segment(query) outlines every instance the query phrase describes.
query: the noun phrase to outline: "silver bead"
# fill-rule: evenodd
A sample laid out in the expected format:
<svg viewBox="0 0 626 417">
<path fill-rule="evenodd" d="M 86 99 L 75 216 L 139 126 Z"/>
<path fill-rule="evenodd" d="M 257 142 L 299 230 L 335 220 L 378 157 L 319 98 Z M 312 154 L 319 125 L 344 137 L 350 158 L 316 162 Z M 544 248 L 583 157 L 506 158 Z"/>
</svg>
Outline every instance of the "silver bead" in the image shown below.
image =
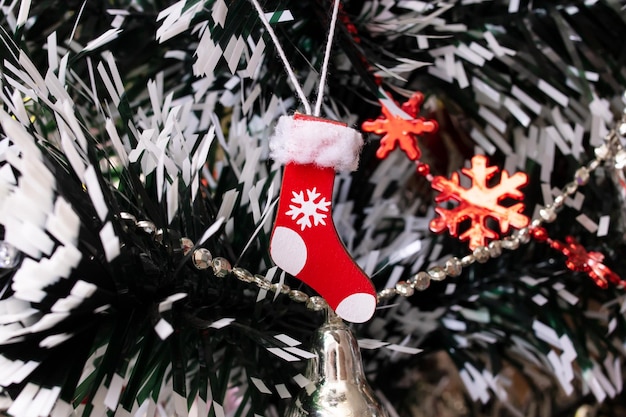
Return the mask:
<svg viewBox="0 0 626 417">
<path fill-rule="evenodd" d="M 510 250 L 514 250 L 518 249 L 519 245 L 519 241 L 516 237 L 512 236 L 508 236 L 504 238 L 503 238 L 501 242 L 502 242 L 502 247 L 505 249 Z"/>
<path fill-rule="evenodd" d="M 326 301 L 321 297 L 317 296 L 314 296 L 309 298 L 309 299 L 306 303 L 306 308 L 313 311 L 321 311 L 328 307 L 328 305 Z"/>
<path fill-rule="evenodd" d="M 461 263 L 462 267 L 467 267 L 473 264 L 476 260 L 474 255 L 472 254 L 468 255 L 467 255 L 462 258 L 461 259 Z"/>
<path fill-rule="evenodd" d="M 404 281 L 401 281 L 397 283 L 396 282 L 395 289 L 398 295 L 405 297 L 409 297 L 414 294 L 414 288 L 408 283 Z"/>
<path fill-rule="evenodd" d="M 600 161 L 597 159 L 592 159 L 587 166 L 588 171 L 592 171 L 596 169 L 600 165 Z"/>
<path fill-rule="evenodd" d="M 197 269 L 202 270 L 207 269 L 213 265 L 211 263 L 212 259 L 212 255 L 208 249 L 202 248 L 198 248 L 194 250 L 192 256 L 192 260 L 194 265 Z"/>
<path fill-rule="evenodd" d="M 478 246 L 473 250 L 473 254 L 477 262 L 481 263 L 485 263 L 489 260 L 490 256 L 489 249 L 484 246 Z"/>
<path fill-rule="evenodd" d="M 615 168 L 619 169 L 623 169 L 626 165 L 626 150 L 622 149 L 620 149 L 615 155 L 614 160 L 614 164 Z"/>
<path fill-rule="evenodd" d="M 377 295 L 377 300 L 378 302 L 386 300 L 391 298 L 398 294 L 397 293 L 395 289 L 396 288 L 388 288 L 381 290 Z"/>
<path fill-rule="evenodd" d="M 584 166 L 577 169 L 574 176 L 577 184 L 580 186 L 581 185 L 586 185 L 588 182 L 590 177 L 589 172 L 590 171 Z"/>
<path fill-rule="evenodd" d="M 259 274 L 255 274 L 254 277 L 254 282 L 260 289 L 268 291 L 272 289 L 272 284 L 268 281 L 265 278 L 265 277 Z"/>
<path fill-rule="evenodd" d="M 531 226 L 533 229 L 539 227 L 543 224 L 543 221 L 540 219 L 536 218 L 531 221 Z"/>
<path fill-rule="evenodd" d="M 611 149 L 607 144 L 602 144 L 594 149 L 594 153 L 596 157 L 600 160 L 606 160 L 610 158 L 612 154 Z"/>
<path fill-rule="evenodd" d="M 304 303 L 308 301 L 309 300 L 309 296 L 305 293 L 301 291 L 297 290 L 291 290 L 289 293 L 289 298 L 294 301 L 298 302 L 302 302 Z"/>
<path fill-rule="evenodd" d="M 215 257 L 212 262 L 212 267 L 214 274 L 218 277 L 224 277 L 231 272 L 232 268 L 230 262 L 224 258 L 220 257 Z"/>
<path fill-rule="evenodd" d="M 539 215 L 545 222 L 550 223 L 556 220 L 557 215 L 555 209 L 550 205 L 547 206 L 539 210 Z"/>
<path fill-rule="evenodd" d="M 571 196 L 576 193 L 577 189 L 578 189 L 578 185 L 576 182 L 572 181 L 565 185 L 565 186 L 562 191 L 566 196 Z"/>
<path fill-rule="evenodd" d="M 555 209 L 562 207 L 564 205 L 566 198 L 564 195 L 560 194 L 555 197 L 553 202 L 552 205 Z"/>
<path fill-rule="evenodd" d="M 193 248 L 194 244 L 192 240 L 186 237 L 182 237 L 180 240 L 180 245 L 184 256 L 186 256 L 192 248 Z"/>
<path fill-rule="evenodd" d="M 457 257 L 453 257 L 446 260 L 445 267 L 445 271 L 448 276 L 455 277 L 460 275 L 462 271 L 462 267 L 461 262 Z"/>
<path fill-rule="evenodd" d="M 234 267 L 236 268 L 232 268 L 232 272 L 235 277 L 241 281 L 248 283 L 251 283 L 255 281 L 254 275 L 245 269 L 240 267 Z"/>
<path fill-rule="evenodd" d="M 618 125 L 617 127 L 617 131 L 620 136 L 625 137 L 626 135 L 626 122 L 622 120 Z"/>
<path fill-rule="evenodd" d="M 276 284 L 271 284 L 270 289 L 270 291 L 277 293 L 284 294 L 288 294 L 292 290 L 289 286 L 285 284 L 275 283 Z"/>
<path fill-rule="evenodd" d="M 446 273 L 444 269 L 440 266 L 433 266 L 427 270 L 427 272 L 432 280 L 437 281 L 441 281 L 445 279 L 446 277 Z"/>
<path fill-rule="evenodd" d="M 516 237 L 517 237 L 521 244 L 525 244 L 529 243 L 531 238 L 529 230 L 527 227 L 526 227 L 519 229 L 516 233 Z"/>
<path fill-rule="evenodd" d="M 499 257 L 502 253 L 502 245 L 501 241 L 497 240 L 493 241 L 491 241 L 488 245 L 489 254 L 491 258 L 495 258 Z"/>
<path fill-rule="evenodd" d="M 421 271 L 414 276 L 409 280 L 410 284 L 418 291 L 423 291 L 427 289 L 430 285 L 431 278 L 429 274 L 425 272 Z"/>
<path fill-rule="evenodd" d="M 5 241 L 0 241 L 0 268 L 5 269 L 12 269 L 16 267 L 19 263 L 21 259 L 21 252 L 16 248 L 12 245 Z"/>
<path fill-rule="evenodd" d="M 275 293 L 281 293 L 282 287 L 283 286 L 279 283 L 273 283 L 275 284 L 271 284 L 269 290 Z"/>
</svg>

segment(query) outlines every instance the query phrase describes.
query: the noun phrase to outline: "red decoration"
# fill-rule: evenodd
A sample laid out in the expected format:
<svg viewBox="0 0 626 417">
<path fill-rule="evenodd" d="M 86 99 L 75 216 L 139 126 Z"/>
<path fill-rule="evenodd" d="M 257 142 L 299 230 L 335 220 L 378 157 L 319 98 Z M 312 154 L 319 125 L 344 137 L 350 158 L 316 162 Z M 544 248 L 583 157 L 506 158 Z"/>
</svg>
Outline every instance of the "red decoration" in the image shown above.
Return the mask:
<svg viewBox="0 0 626 417">
<path fill-rule="evenodd" d="M 565 243 L 547 238 L 547 241 L 551 247 L 559 251 L 567 257 L 565 264 L 570 270 L 587 273 L 592 279 L 597 286 L 604 289 L 608 288 L 609 282 L 619 286 L 623 286 L 625 282 L 614 272 L 602 263 L 604 256 L 601 252 L 588 252 L 573 236 L 567 236 Z"/>
<path fill-rule="evenodd" d="M 419 174 L 423 176 L 427 176 L 430 175 L 430 167 L 428 164 L 422 163 L 418 163 L 416 168 L 416 172 Z"/>
<path fill-rule="evenodd" d="M 379 148 L 376 153 L 377 157 L 383 159 L 398 145 L 407 155 L 412 160 L 416 160 L 421 156 L 421 152 L 417 145 L 416 135 L 426 132 L 432 132 L 436 130 L 438 126 L 435 121 L 417 117 L 421 105 L 424 99 L 424 95 L 419 92 L 415 92 L 401 107 L 412 119 L 405 119 L 400 115 L 396 115 L 391 112 L 387 106 L 382 105 L 382 114 L 378 119 L 366 121 L 362 124 L 362 130 L 366 132 L 371 132 L 384 135 L 380 142 Z"/>
<path fill-rule="evenodd" d="M 370 319 L 376 309 L 376 290 L 368 277 L 346 250 L 339 237 L 332 219 L 332 199 L 336 165 L 342 163 L 351 165 L 338 154 L 337 159 L 331 166 L 321 166 L 318 158 L 312 163 L 300 163 L 290 155 L 284 170 L 277 212 L 270 243 L 270 256 L 280 268 L 304 282 L 320 294 L 342 319 L 359 324 Z M 304 152 L 293 145 L 305 138 L 311 141 L 316 137 L 321 139 L 315 142 L 319 149 L 311 154 L 316 158 L 325 157 L 322 162 L 330 165 L 331 159 L 324 147 L 336 147 L 338 140 L 344 148 L 356 138 L 360 139 L 360 134 L 342 123 L 300 114 L 291 117 L 283 116 L 276 131 L 287 136 L 288 148 Z M 271 140 L 275 143 L 281 143 L 276 133 Z M 358 160 L 358 147 L 351 146 L 357 153 L 352 156 Z"/>
<path fill-rule="evenodd" d="M 510 226 L 521 228 L 527 226 L 529 222 L 529 218 L 521 213 L 526 206 L 521 202 L 508 207 L 501 205 L 501 201 L 506 197 L 519 200 L 525 196 L 518 188 L 526 185 L 529 180 L 525 173 L 519 172 L 509 177 L 507 170 L 502 170 L 500 182 L 489 189 L 488 182 L 499 169 L 495 166 L 487 167 L 488 159 L 482 155 L 475 155 L 471 161 L 472 165 L 471 169 L 463 168 L 462 173 L 473 180 L 470 188 L 463 188 L 459 183 L 459 173 L 453 173 L 450 180 L 441 176 L 434 177 L 432 181 L 432 188 L 441 192 L 434 200 L 439 203 L 451 200 L 458 202 L 458 206 L 451 209 L 436 207 L 435 211 L 441 217 L 435 217 L 430 223 L 430 230 L 438 234 L 447 228 L 452 236 L 457 237 L 462 241 L 469 240 L 469 246 L 472 250 L 479 246 L 487 244 L 488 240 L 498 238 L 499 234 L 490 229 L 486 224 L 488 217 L 497 220 L 502 233 L 506 233 Z M 459 236 L 458 225 L 466 219 L 471 221 L 470 228 Z"/>
<path fill-rule="evenodd" d="M 542 227 L 537 227 L 532 229 L 531 234 L 535 240 L 536 240 L 543 243 L 547 241 L 548 239 L 548 235 L 546 229 Z"/>
</svg>

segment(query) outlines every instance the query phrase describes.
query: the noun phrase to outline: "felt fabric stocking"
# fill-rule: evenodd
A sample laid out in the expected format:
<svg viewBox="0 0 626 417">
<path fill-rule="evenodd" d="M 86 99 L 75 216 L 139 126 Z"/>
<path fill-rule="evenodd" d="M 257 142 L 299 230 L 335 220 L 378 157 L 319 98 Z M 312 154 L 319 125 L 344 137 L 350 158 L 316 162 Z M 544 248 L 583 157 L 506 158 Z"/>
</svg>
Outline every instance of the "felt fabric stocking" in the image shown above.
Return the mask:
<svg viewBox="0 0 626 417">
<path fill-rule="evenodd" d="M 358 323 L 370 320 L 376 305 L 376 293 L 372 283 L 347 252 L 339 238 L 332 219 L 332 193 L 336 171 L 350 171 L 356 169 L 362 141 L 361 134 L 341 123 L 303 115 L 297 114 L 293 116 L 283 116 L 278 123 L 270 144 L 272 158 L 286 165 L 284 170 L 277 216 L 272 233 L 270 251 L 273 261 L 282 269 L 306 283 L 321 295 L 340 317 L 348 321 Z"/>
</svg>

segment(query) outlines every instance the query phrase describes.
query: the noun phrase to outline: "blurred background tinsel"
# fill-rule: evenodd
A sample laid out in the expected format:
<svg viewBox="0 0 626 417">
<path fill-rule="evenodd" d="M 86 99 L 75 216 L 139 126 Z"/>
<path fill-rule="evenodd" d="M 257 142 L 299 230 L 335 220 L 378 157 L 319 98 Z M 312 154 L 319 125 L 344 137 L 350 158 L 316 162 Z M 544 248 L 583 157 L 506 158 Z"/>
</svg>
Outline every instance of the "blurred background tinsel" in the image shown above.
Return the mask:
<svg viewBox="0 0 626 417">
<path fill-rule="evenodd" d="M 207 408 L 210 416 L 279 416 L 302 387 L 297 384 L 307 361 L 283 359 L 296 339 L 304 350 L 323 317 L 288 298 L 240 281 L 195 268 L 179 242 L 183 237 L 252 272 L 313 295 L 309 288 L 274 268 L 269 256 L 269 239 L 282 168 L 268 158 L 268 138 L 278 117 L 302 109 L 272 43 L 248 0 L 32 0 L 0 0 L 0 125 L 0 221 L 3 238 L 0 301 L 0 411 L 13 416 L 188 415 Z M 473 154 L 488 154 L 490 165 L 527 173 L 530 182 L 524 189 L 525 214 L 533 218 L 572 178 L 621 118 L 626 80 L 626 2 L 609 0 L 457 0 L 344 0 L 340 10 L 323 114 L 356 127 L 379 116 L 381 88 L 401 104 L 418 90 L 426 96 L 420 115 L 438 121 L 439 131 L 418 137 L 420 150 L 433 175 L 447 176 L 467 165 Z M 600 289 L 586 272 L 568 270 L 565 256 L 543 242 L 533 240 L 484 263 L 474 263 L 457 277 L 438 282 L 408 298 L 395 297 L 382 304 L 370 322 L 353 327 L 360 340 L 367 378 L 393 416 L 624 416 L 623 370 L 626 357 L 626 298 L 620 284 Z M 413 162 L 398 150 L 382 161 L 374 156 L 381 136 L 368 133 L 357 172 L 337 175 L 333 220 L 348 250 L 380 290 L 444 260 L 470 253 L 465 242 L 429 231 L 436 196 Z M 605 266 L 626 279 L 623 161 L 603 165 L 567 200 L 556 221 L 545 226 L 552 240 L 575 237 L 588 251 L 603 253 Z M 269 0 L 261 2 L 307 95 L 314 95 L 332 8 L 330 0 Z M 422 348 L 419 355 L 388 347 Z"/>
</svg>

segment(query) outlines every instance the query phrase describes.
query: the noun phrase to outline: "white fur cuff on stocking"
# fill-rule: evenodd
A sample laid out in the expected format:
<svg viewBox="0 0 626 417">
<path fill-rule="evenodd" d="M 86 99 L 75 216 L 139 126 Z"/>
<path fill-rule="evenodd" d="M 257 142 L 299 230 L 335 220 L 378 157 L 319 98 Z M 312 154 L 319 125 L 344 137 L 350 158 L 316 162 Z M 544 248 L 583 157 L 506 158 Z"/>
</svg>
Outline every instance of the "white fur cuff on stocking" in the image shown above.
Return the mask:
<svg viewBox="0 0 626 417">
<path fill-rule="evenodd" d="M 363 140 L 359 132 L 343 124 L 322 119 L 299 115 L 295 116 L 282 116 L 277 123 L 274 134 L 270 140 L 270 155 L 275 161 L 285 164 L 292 162 L 299 164 L 312 164 L 325 168 L 333 168 L 337 171 L 352 171 L 357 170 L 360 150 L 363 144 Z"/>
</svg>

